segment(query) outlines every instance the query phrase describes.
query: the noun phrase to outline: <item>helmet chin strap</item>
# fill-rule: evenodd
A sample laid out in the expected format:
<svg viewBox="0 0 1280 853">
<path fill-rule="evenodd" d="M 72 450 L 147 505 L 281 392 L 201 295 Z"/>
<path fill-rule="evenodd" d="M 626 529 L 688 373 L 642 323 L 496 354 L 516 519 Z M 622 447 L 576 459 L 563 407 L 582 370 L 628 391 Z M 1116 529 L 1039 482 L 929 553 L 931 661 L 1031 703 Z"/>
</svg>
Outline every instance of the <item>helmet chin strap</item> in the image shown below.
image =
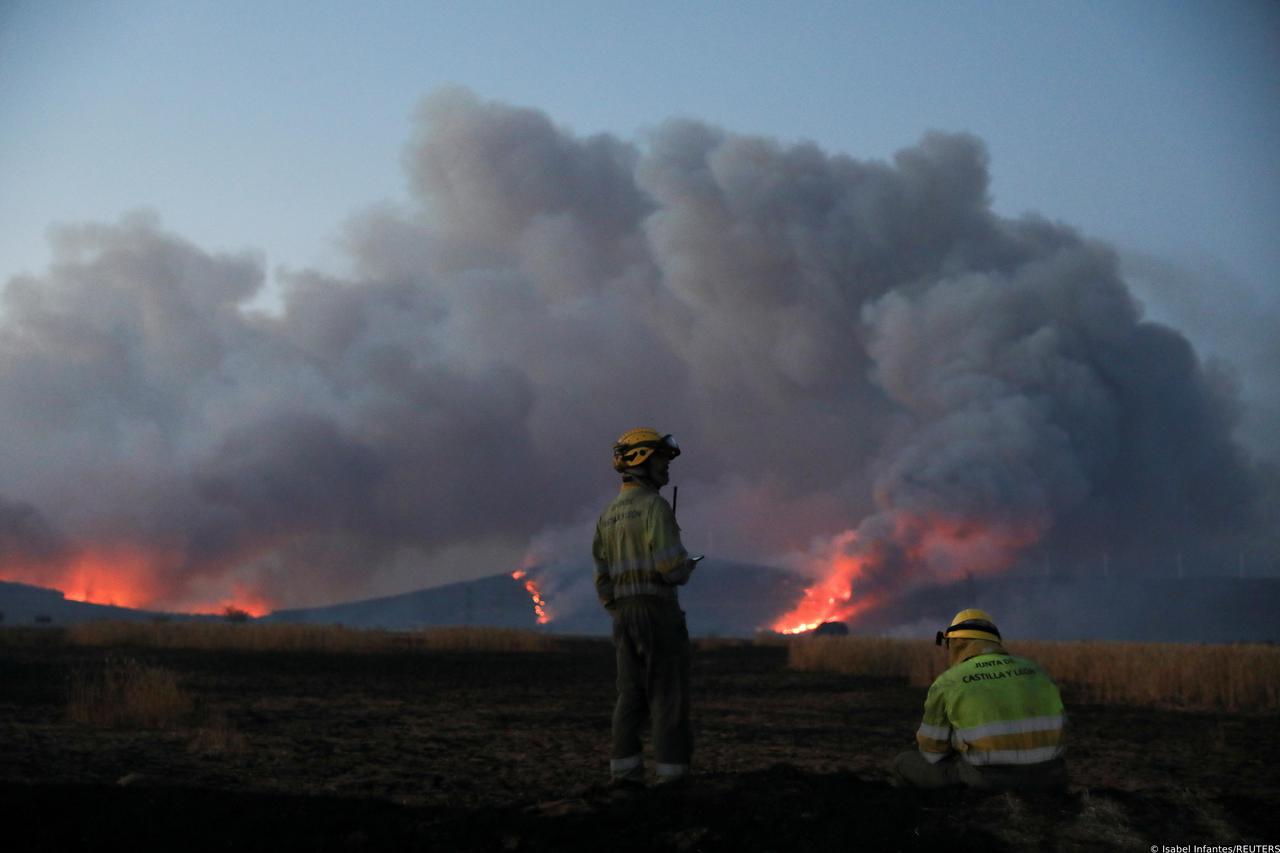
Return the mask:
<svg viewBox="0 0 1280 853">
<path fill-rule="evenodd" d="M 622 472 L 624 482 L 640 482 L 656 486 L 656 484 L 652 478 L 647 466 L 639 466 L 626 469 Z"/>
<path fill-rule="evenodd" d="M 659 490 L 664 484 L 660 484 L 655 480 L 652 472 L 648 464 L 625 469 L 622 473 L 624 482 L 640 482 L 651 486 Z"/>
</svg>

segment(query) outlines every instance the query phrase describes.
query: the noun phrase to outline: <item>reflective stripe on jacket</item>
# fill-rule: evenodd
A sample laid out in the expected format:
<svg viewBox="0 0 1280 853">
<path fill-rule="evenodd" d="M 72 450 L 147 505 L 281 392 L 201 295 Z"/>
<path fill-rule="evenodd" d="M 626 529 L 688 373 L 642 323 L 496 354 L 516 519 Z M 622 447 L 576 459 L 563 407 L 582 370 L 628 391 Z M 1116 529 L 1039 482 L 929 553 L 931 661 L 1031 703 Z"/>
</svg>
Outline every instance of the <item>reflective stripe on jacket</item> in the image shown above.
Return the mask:
<svg viewBox="0 0 1280 853">
<path fill-rule="evenodd" d="M 1027 765 L 1053 760 L 1063 753 L 1064 708 L 1056 685 L 1035 662 L 999 651 L 981 653 L 947 669 L 929 688 L 923 719 L 916 736 L 919 749 L 926 759 L 935 763 L 955 750 L 973 765 Z"/>
<path fill-rule="evenodd" d="M 598 522 L 592 548 L 597 592 L 602 603 L 609 607 L 619 600 L 641 595 L 676 601 L 675 585 L 684 583 L 689 575 L 686 567 L 687 553 L 680 540 L 679 529 L 670 506 L 654 487 L 636 482 L 626 482 L 618 495 L 602 513 Z"/>
</svg>

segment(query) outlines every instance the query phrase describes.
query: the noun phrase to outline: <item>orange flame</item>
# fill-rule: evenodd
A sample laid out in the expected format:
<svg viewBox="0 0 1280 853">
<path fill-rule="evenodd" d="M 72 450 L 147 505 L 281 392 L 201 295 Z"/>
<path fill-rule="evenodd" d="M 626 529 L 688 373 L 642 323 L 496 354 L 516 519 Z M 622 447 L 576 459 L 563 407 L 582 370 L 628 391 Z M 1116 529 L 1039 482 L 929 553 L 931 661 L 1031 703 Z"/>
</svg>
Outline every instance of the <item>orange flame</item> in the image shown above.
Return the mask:
<svg viewBox="0 0 1280 853">
<path fill-rule="evenodd" d="M 1035 521 L 994 523 L 938 516 L 927 518 L 903 514 L 894 519 L 892 538 L 895 551 L 905 562 L 902 568 L 904 579 L 924 577 L 936 581 L 955 580 L 967 573 L 990 574 L 1008 569 L 1021 549 L 1037 541 L 1044 534 L 1045 524 Z M 773 623 L 772 630 L 786 634 L 797 634 L 813 630 L 825 621 L 849 621 L 880 603 L 881 595 L 864 592 L 855 600 L 855 587 L 870 570 L 879 568 L 890 552 L 883 547 L 867 547 L 859 541 L 857 532 L 848 530 L 833 537 L 817 560 L 822 579 L 805 589 L 800 602 Z"/>
<path fill-rule="evenodd" d="M 153 558 L 141 549 L 118 545 L 77 553 L 62 568 L 54 570 L 52 579 L 68 600 L 133 608 L 145 607 L 164 595 L 163 591 L 155 580 Z"/>
<path fill-rule="evenodd" d="M 232 583 L 230 594 L 217 590 L 207 591 L 203 594 L 190 594 L 187 581 L 166 568 L 183 565 L 182 554 L 173 551 L 120 542 L 86 545 L 72 553 L 44 563 L 9 564 L 4 567 L 3 578 L 61 590 L 68 601 L 132 608 L 166 610 L 199 614 L 224 613 L 230 607 L 256 617 L 271 612 L 272 604 L 266 596 L 240 583 Z"/>
<path fill-rule="evenodd" d="M 822 579 L 805 590 L 803 596 L 793 609 L 776 620 L 771 627 L 775 631 L 785 634 L 796 634 L 813 630 L 824 622 L 851 619 L 875 604 L 870 596 L 853 601 L 853 584 L 864 573 L 871 560 L 865 555 L 849 553 L 857 543 L 857 534 L 850 530 L 837 535 L 829 544 L 830 553 L 818 559 L 824 566 Z"/>
<path fill-rule="evenodd" d="M 530 596 L 533 603 L 537 624 L 544 625 L 551 621 L 547 605 L 535 580 L 524 570 L 517 570 L 512 572 L 512 578 L 518 581 L 524 580 L 523 586 Z"/>
</svg>

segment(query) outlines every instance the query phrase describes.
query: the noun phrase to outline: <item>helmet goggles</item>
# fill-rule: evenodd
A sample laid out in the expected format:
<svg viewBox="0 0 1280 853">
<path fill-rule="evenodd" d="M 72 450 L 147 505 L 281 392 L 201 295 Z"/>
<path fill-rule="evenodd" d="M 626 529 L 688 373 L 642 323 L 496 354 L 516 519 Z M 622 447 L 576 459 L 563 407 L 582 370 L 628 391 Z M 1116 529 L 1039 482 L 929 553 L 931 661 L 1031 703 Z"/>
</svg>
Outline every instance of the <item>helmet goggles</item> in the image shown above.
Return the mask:
<svg viewBox="0 0 1280 853">
<path fill-rule="evenodd" d="M 642 441 L 631 444 L 628 449 L 647 448 L 657 452 L 663 453 L 671 458 L 678 456 L 681 451 L 678 444 L 672 435 L 666 434 L 655 440 Z"/>
<path fill-rule="evenodd" d="M 997 640 L 1002 639 L 998 630 L 993 623 L 982 620 L 970 620 L 951 625 L 944 631 L 936 631 L 935 644 L 941 646 L 948 644 L 952 633 L 960 631 L 978 631 L 994 635 Z"/>
</svg>

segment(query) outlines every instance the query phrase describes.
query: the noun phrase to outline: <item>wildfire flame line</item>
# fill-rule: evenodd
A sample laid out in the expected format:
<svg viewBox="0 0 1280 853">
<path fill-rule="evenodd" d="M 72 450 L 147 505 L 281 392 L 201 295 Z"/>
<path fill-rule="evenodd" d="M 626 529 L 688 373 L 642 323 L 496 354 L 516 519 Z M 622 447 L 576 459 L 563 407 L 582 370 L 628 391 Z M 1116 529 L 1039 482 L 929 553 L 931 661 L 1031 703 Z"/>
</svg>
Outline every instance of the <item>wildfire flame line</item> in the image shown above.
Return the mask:
<svg viewBox="0 0 1280 853">
<path fill-rule="evenodd" d="M 901 514 L 894 521 L 890 541 L 860 541 L 857 531 L 849 530 L 834 536 L 812 560 L 820 579 L 807 588 L 799 602 L 770 626 L 779 633 L 796 634 L 812 631 L 824 622 L 851 620 L 882 603 L 883 593 L 866 587 L 890 565 L 905 581 L 917 576 L 939 581 L 958 578 L 967 573 L 988 574 L 1004 571 L 1012 564 L 1020 550 L 1037 541 L 1044 534 L 1045 522 L 1035 519 L 1013 522 L 990 522 L 979 519 Z"/>
<path fill-rule="evenodd" d="M 212 588 L 185 584 L 169 567 L 182 562 L 182 554 L 127 542 L 88 543 L 42 562 L 7 562 L 0 570 L 0 579 L 53 588 L 62 592 L 66 600 L 119 607 L 199 614 L 224 613 L 229 607 L 255 617 L 267 614 L 273 609 L 272 601 L 252 585 L 238 582 L 211 584 Z"/>
<path fill-rule="evenodd" d="M 524 570 L 517 570 L 512 572 L 512 578 L 518 581 L 523 580 L 523 585 L 533 603 L 537 624 L 542 625 L 547 624 L 551 619 L 547 608 L 547 604 L 535 580 Z"/>
</svg>

